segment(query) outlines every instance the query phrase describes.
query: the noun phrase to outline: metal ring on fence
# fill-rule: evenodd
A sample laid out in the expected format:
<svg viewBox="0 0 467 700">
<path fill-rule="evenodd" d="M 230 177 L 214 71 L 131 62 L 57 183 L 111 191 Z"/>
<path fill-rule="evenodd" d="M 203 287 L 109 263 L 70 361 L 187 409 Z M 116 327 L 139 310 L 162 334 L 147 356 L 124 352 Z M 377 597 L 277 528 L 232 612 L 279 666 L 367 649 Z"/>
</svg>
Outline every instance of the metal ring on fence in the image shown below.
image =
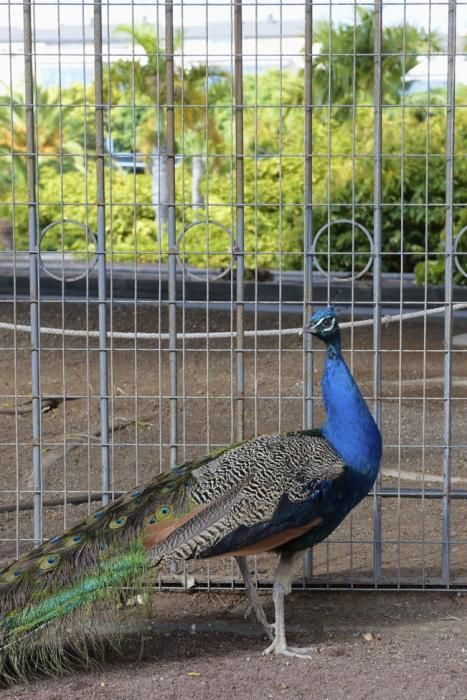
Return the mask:
<svg viewBox="0 0 467 700">
<path fill-rule="evenodd" d="M 53 222 L 45 227 L 41 233 L 39 240 L 39 263 L 44 272 L 54 279 L 60 282 L 72 282 L 77 281 L 87 276 L 94 268 L 97 262 L 97 253 L 94 253 L 90 261 L 89 260 L 87 269 L 83 272 L 72 277 L 60 276 L 51 271 L 44 262 L 41 250 L 41 244 L 45 236 L 50 230 L 58 225 L 72 224 L 85 231 L 85 239 L 87 243 L 92 242 L 97 250 L 98 244 L 97 238 L 88 225 L 73 219 L 61 219 L 61 220 Z"/>
<path fill-rule="evenodd" d="M 312 243 L 310 253 L 312 254 L 314 264 L 323 276 L 331 280 L 348 282 L 361 278 L 369 269 L 373 263 L 374 255 L 374 244 L 372 236 L 366 228 L 361 224 L 352 220 L 343 218 L 327 223 L 321 227 L 314 238 Z M 350 225 L 357 228 L 365 234 L 370 244 L 369 258 L 368 262 L 360 272 L 354 275 L 348 276 L 340 276 L 336 273 L 327 272 L 322 268 L 317 259 L 318 254 L 324 255 L 327 253 L 317 253 L 316 248 L 318 241 L 322 234 L 332 226 L 336 224 L 343 224 L 350 224 Z"/>
<path fill-rule="evenodd" d="M 459 241 L 463 235 L 467 230 L 467 226 L 464 226 L 459 232 L 456 236 L 454 240 L 453 251 L 455 264 L 459 272 L 467 279 L 467 271 L 463 269 L 458 259 L 458 253 L 457 248 Z M 467 253 L 461 254 L 467 256 Z"/>
<path fill-rule="evenodd" d="M 199 281 L 200 279 L 214 281 L 225 277 L 232 269 L 232 262 L 237 243 L 231 230 L 220 222 L 212 219 L 205 220 L 200 220 L 192 222 L 186 226 L 184 230 L 177 236 L 177 248 L 176 252 L 178 261 L 184 269 L 187 276 L 194 280 Z M 200 225 L 208 226 L 212 225 L 222 229 L 227 235 L 230 241 L 231 247 L 230 251 L 231 261 L 229 265 L 219 273 L 215 275 L 205 275 L 201 273 L 197 274 L 188 268 L 180 256 L 180 249 L 179 245 L 189 230 Z M 206 250 L 206 255 L 220 253 L 209 253 Z"/>
</svg>

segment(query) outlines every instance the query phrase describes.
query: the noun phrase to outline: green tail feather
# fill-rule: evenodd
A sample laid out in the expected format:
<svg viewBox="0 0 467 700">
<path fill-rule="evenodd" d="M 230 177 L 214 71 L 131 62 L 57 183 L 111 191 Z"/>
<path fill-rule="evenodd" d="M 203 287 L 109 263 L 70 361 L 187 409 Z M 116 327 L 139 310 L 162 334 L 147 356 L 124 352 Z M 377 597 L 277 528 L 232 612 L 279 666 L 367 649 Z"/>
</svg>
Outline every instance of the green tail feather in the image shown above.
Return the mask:
<svg viewBox="0 0 467 700">
<path fill-rule="evenodd" d="M 99 628 L 103 608 L 111 612 L 115 610 L 121 586 L 134 584 L 142 575 L 149 564 L 143 545 L 145 527 L 179 518 L 198 505 L 190 497 L 194 471 L 234 447 L 231 446 L 192 462 L 188 462 L 167 473 L 162 474 L 92 514 L 62 534 L 51 539 L 19 560 L 0 572 L 0 680 L 16 680 L 25 676 L 31 668 L 57 673 L 63 666 L 64 649 L 71 646 L 74 656 L 84 656 L 91 636 L 89 632 L 90 626 L 97 630 L 96 637 L 102 637 Z M 93 605 L 99 603 L 99 616 L 93 612 Z"/>
<path fill-rule="evenodd" d="M 0 620 L 0 677 L 5 682 L 15 682 L 28 676 L 32 672 L 57 673 L 66 669 L 72 659 L 79 658 L 81 663 L 87 661 L 90 645 L 97 653 L 104 640 L 93 634 L 91 639 L 86 623 L 93 622 L 93 617 L 85 614 L 83 609 L 93 609 L 97 602 L 102 604 L 94 623 L 97 631 L 107 612 L 114 621 L 119 593 L 122 586 L 133 585 L 142 578 L 149 565 L 147 552 L 135 542 L 126 555 L 111 558 L 100 563 L 98 570 L 75 584 L 64 588 L 31 604 L 19 611 L 12 611 Z M 107 633 L 105 642 L 111 641 L 111 636 Z"/>
<path fill-rule="evenodd" d="M 31 632 L 39 627 L 56 619 L 60 619 L 86 604 L 95 602 L 108 595 L 109 587 L 117 585 L 123 586 L 129 581 L 133 581 L 144 572 L 148 565 L 147 553 L 144 549 L 135 547 L 125 556 L 116 557 L 103 562 L 95 575 L 84 578 L 81 582 L 72 587 L 66 588 L 47 598 L 20 611 L 8 614 L 1 624 L 7 634 L 7 643 L 14 641 L 15 637 Z"/>
<path fill-rule="evenodd" d="M 162 474 L 146 484 L 121 497 L 106 507 L 91 515 L 59 536 L 51 538 L 41 546 L 0 572 L 0 682 L 13 682 L 28 676 L 31 670 L 58 672 L 66 665 L 66 648 L 71 649 L 74 657 L 86 660 L 88 644 L 94 645 L 94 637 L 101 637 L 99 626 L 106 611 L 114 618 L 121 587 L 132 585 L 140 579 L 149 564 L 142 542 L 146 526 L 178 517 L 193 507 L 188 494 L 192 471 L 199 466 L 200 461 L 184 464 L 174 472 Z M 99 614 L 94 613 L 93 606 L 99 602 Z"/>
</svg>

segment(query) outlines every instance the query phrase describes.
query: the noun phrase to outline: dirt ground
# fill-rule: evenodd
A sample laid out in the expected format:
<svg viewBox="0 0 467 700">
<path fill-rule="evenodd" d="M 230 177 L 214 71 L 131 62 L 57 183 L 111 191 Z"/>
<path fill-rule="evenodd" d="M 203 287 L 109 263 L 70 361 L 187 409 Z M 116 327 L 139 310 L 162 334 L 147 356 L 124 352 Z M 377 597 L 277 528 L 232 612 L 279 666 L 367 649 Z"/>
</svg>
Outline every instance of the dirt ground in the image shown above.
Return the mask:
<svg viewBox="0 0 467 700">
<path fill-rule="evenodd" d="M 285 609 L 290 642 L 317 645 L 311 660 L 262 656 L 266 642 L 255 624 L 243 620 L 244 600 L 239 594 L 169 593 L 156 595 L 154 618 L 141 626 L 145 639 L 143 655 L 137 658 L 141 647 L 133 632 L 126 641 L 125 658 L 109 660 L 99 669 L 75 672 L 63 678 L 37 681 L 25 686 L 0 692 L 0 698 L 30 700 L 92 700 L 136 700 L 147 697 L 163 700 L 264 700 L 284 698 L 292 700 L 406 700 L 465 700 L 467 694 L 467 598 L 444 594 L 384 593 L 295 593 L 290 595 Z"/>
<path fill-rule="evenodd" d="M 161 698 L 350 698 L 467 698 L 467 604 L 462 596 L 445 593 L 332 592 L 295 591 L 288 599 L 286 612 L 291 642 L 316 644 L 312 661 L 262 657 L 265 642 L 254 623 L 243 621 L 244 601 L 238 593 L 200 591 L 156 594 L 154 620 L 143 624 L 146 640 L 142 659 L 138 660 L 138 634 L 130 626 L 125 661 L 108 660 L 103 670 L 79 672 L 61 680 L 40 680 L 25 688 L 3 691 L 0 697 L 43 698 L 139 698 L 148 692 Z M 53 535 L 82 517 L 95 504 L 48 506 L 46 502 L 100 492 L 98 351 L 95 340 L 43 336 L 41 357 L 42 441 L 44 497 L 44 538 Z M 442 489 L 443 435 L 443 335 L 440 320 L 428 323 L 425 344 L 423 323 L 412 321 L 382 329 L 382 425 L 385 447 L 381 486 L 408 489 Z M 315 549 L 313 561 L 314 583 L 339 582 L 372 585 L 374 504 L 380 508 L 382 527 L 382 560 L 380 583 L 434 585 L 441 583 L 442 500 L 438 498 L 369 498 L 348 518 L 328 542 Z M 113 340 L 109 357 L 112 487 L 123 492 L 169 466 L 169 354 L 165 342 Z M 179 459 L 194 456 L 235 439 L 235 402 L 231 399 L 235 373 L 235 354 L 229 341 L 186 341 L 179 350 Z M 26 507 L 32 500 L 32 465 L 30 353 L 27 335 L 0 329 L 0 507 L 5 511 L 18 499 Z M 294 429 L 302 425 L 303 365 L 300 339 L 287 337 L 246 341 L 245 431 L 247 435 Z M 453 352 L 452 449 L 453 488 L 466 489 L 467 364 L 463 350 Z M 31 548 L 32 511 L 0 512 L 0 564 Z M 140 306 L 115 304 L 110 317 L 114 330 L 166 331 L 166 311 L 151 305 Z M 466 501 L 451 500 L 451 585 L 467 585 Z M 372 401 L 373 358 L 371 329 L 343 332 L 345 353 L 353 346 L 353 371 L 365 395 Z M 95 327 L 96 309 L 82 303 L 42 303 L 42 325 L 72 328 Z M 191 310 L 179 315 L 180 331 L 230 330 L 230 313 Z M 196 581 L 224 582 L 240 576 L 230 561 L 189 565 Z M 319 385 L 323 352 L 314 354 L 314 421 L 318 426 L 323 417 Z M 262 557 L 253 566 L 260 582 L 271 582 L 273 557 Z M 0 302 L 0 321 L 14 321 L 13 303 Z M 260 314 L 259 327 L 277 327 L 277 315 Z M 290 314 L 282 317 L 282 326 L 301 326 L 301 318 Z M 16 322 L 28 322 L 27 306 L 16 306 Z M 456 320 L 454 333 L 467 332 L 467 320 Z M 246 315 L 246 326 L 252 328 L 253 316 Z"/>
</svg>

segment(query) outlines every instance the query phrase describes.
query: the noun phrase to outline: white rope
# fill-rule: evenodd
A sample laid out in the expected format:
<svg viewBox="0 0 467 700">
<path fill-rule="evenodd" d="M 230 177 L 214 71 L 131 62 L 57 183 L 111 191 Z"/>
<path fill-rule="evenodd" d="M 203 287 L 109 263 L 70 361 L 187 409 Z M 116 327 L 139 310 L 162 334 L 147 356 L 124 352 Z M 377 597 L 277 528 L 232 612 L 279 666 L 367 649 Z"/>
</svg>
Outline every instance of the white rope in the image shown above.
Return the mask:
<svg viewBox="0 0 467 700">
<path fill-rule="evenodd" d="M 389 315 L 382 316 L 381 323 L 385 326 L 390 323 L 443 313 L 447 307 L 443 305 L 435 308 L 401 314 Z M 164 340 L 170 340 L 169 333 L 128 332 L 108 331 L 106 335 L 115 339 Z M 264 337 L 301 335 L 303 327 L 295 328 L 260 330 L 252 330 L 243 332 L 245 337 Z M 99 331 L 66 329 L 41 327 L 40 332 L 45 335 L 57 335 L 71 337 L 99 337 Z M 193 340 L 198 339 L 218 339 L 233 338 L 237 337 L 237 332 L 215 332 L 209 333 L 197 332 L 177 333 L 177 339 Z M 31 332 L 31 326 L 25 325 L 0 322 L 0 329 L 11 330 L 18 332 Z M 373 318 L 363 320 L 340 323 L 340 328 L 371 326 L 374 322 Z M 467 309 L 467 302 L 452 304 L 452 311 Z"/>
</svg>

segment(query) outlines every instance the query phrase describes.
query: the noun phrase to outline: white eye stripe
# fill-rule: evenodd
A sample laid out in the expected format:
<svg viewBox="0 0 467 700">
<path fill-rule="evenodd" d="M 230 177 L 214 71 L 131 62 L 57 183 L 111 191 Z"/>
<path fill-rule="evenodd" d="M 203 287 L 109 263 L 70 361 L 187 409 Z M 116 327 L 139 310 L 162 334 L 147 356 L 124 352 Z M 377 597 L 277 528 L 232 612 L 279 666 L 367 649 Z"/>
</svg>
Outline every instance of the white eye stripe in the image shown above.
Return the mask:
<svg viewBox="0 0 467 700">
<path fill-rule="evenodd" d="M 325 327 L 321 330 L 326 331 L 331 331 L 334 327 L 336 322 L 336 318 L 334 316 L 332 319 L 332 323 L 328 326 Z M 314 327 L 315 329 L 323 324 L 323 322 L 328 321 L 329 321 L 329 317 L 324 317 L 316 323 Z"/>
</svg>

